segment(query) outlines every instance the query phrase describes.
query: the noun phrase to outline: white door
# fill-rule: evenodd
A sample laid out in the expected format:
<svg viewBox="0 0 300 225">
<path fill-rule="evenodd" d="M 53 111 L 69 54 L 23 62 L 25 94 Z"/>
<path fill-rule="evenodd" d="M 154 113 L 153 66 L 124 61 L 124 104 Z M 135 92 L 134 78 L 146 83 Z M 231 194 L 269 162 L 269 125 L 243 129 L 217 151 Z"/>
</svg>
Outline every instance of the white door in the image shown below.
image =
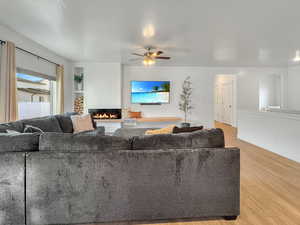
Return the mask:
<svg viewBox="0 0 300 225">
<path fill-rule="evenodd" d="M 222 119 L 224 123 L 231 125 L 233 125 L 233 84 L 232 82 L 222 83 L 222 112 Z"/>
</svg>

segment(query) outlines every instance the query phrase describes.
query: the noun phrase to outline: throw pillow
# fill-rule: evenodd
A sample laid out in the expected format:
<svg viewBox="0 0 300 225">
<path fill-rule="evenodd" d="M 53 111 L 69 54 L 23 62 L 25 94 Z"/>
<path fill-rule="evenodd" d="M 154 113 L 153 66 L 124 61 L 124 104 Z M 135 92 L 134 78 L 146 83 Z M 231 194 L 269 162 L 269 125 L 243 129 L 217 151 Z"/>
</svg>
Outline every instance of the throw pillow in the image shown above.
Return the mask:
<svg viewBox="0 0 300 225">
<path fill-rule="evenodd" d="M 25 127 L 23 133 L 44 133 L 40 128 L 30 125 L 25 125 Z"/>
<path fill-rule="evenodd" d="M 204 129 L 203 128 L 203 126 L 187 127 L 180 128 L 176 126 L 175 126 L 173 130 L 173 133 L 187 133 L 196 131 Z"/>
<path fill-rule="evenodd" d="M 176 125 L 171 125 L 169 126 L 168 126 L 164 128 L 153 130 L 147 130 L 145 133 L 145 135 L 149 135 L 162 134 L 170 134 L 172 133 L 175 126 Z"/>
<path fill-rule="evenodd" d="M 87 115 L 75 115 L 71 116 L 71 118 L 73 125 L 74 133 L 78 133 L 78 132 L 94 130 L 94 128 L 92 118 L 90 114 L 85 114 Z"/>
</svg>

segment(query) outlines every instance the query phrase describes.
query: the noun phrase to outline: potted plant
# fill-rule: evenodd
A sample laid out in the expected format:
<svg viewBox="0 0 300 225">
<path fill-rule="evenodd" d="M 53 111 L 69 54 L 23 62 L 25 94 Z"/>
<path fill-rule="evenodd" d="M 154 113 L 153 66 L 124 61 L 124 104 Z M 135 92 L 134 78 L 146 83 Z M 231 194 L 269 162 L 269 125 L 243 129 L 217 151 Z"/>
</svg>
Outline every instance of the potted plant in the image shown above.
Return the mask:
<svg viewBox="0 0 300 225">
<path fill-rule="evenodd" d="M 192 108 L 193 108 L 191 104 L 192 90 L 192 84 L 190 80 L 190 76 L 188 76 L 184 81 L 182 85 L 182 93 L 180 96 L 179 109 L 184 112 L 184 122 L 180 125 L 183 127 L 190 127 L 190 123 L 187 122 L 187 117 L 190 112 L 191 112 Z"/>
<path fill-rule="evenodd" d="M 74 80 L 76 85 L 75 89 L 76 87 L 76 90 L 83 90 L 83 84 L 82 86 L 83 80 L 83 74 L 78 74 L 80 75 L 76 74 L 74 76 Z"/>
</svg>

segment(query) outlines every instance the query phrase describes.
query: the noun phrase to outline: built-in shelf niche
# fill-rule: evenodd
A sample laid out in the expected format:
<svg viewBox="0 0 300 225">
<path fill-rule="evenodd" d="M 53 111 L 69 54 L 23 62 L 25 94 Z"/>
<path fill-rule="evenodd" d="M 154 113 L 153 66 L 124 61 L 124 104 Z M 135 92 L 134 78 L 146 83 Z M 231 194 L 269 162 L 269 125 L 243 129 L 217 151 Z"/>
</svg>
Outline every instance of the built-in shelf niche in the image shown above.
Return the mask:
<svg viewBox="0 0 300 225">
<path fill-rule="evenodd" d="M 85 103 L 84 102 L 84 68 L 82 67 L 76 67 L 74 68 L 73 87 L 74 105 L 74 112 L 76 112 L 80 114 L 83 114 L 85 109 L 84 108 Z M 79 81 L 78 83 L 78 79 L 76 79 L 76 77 L 78 78 L 78 76 L 82 78 L 80 83 Z"/>
</svg>

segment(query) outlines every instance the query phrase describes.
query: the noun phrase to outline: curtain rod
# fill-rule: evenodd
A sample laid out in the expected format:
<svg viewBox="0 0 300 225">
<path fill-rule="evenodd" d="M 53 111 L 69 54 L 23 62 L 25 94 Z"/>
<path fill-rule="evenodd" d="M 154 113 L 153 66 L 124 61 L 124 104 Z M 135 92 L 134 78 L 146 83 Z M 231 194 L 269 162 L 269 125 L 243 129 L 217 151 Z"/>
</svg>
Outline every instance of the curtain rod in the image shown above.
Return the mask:
<svg viewBox="0 0 300 225">
<path fill-rule="evenodd" d="M 16 50 L 17 49 L 24 52 L 34 56 L 38 58 L 39 59 L 41 59 L 57 66 L 61 66 L 60 65 L 56 63 L 45 58 L 33 53 L 22 48 L 16 46 Z M 0 40 L 0 43 L 1 45 L 6 43 L 6 41 Z"/>
</svg>

